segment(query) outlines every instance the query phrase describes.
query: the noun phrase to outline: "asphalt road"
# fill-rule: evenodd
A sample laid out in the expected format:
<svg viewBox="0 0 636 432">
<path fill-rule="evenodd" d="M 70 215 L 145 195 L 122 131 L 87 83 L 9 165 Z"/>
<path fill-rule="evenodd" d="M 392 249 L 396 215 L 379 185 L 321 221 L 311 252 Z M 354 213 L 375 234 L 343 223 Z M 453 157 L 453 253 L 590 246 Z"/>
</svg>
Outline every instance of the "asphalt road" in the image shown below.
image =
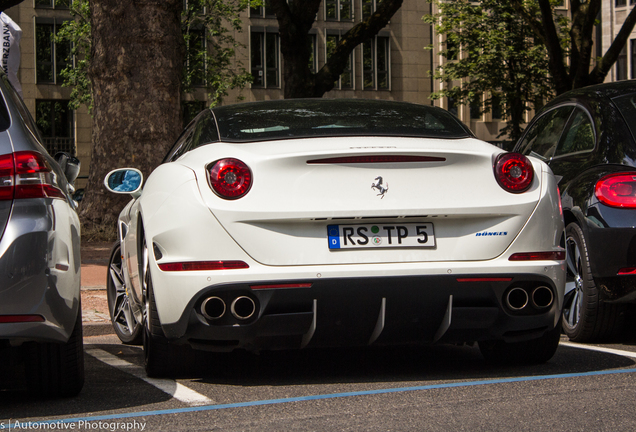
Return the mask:
<svg viewBox="0 0 636 432">
<path fill-rule="evenodd" d="M 441 346 L 419 349 L 331 350 L 264 353 L 260 355 L 200 355 L 195 364 L 177 380 L 148 380 L 143 372 L 143 355 L 140 347 L 121 345 L 113 335 L 86 337 L 86 384 L 79 397 L 63 400 L 47 400 L 28 395 L 18 388 L 0 391 L 0 430 L 51 430 L 252 431 L 445 431 L 453 430 L 550 431 L 630 431 L 636 429 L 634 406 L 636 399 L 636 344 L 626 343 L 595 347 L 562 344 L 551 361 L 541 366 L 498 367 L 485 363 L 476 347 Z"/>
</svg>

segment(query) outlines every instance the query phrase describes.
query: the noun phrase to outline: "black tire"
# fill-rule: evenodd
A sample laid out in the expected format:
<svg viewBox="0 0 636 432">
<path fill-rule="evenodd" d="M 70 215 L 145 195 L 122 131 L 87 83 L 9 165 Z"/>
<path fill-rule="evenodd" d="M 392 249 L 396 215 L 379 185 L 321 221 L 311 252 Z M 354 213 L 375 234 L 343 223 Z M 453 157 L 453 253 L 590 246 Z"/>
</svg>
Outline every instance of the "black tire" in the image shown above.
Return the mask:
<svg viewBox="0 0 636 432">
<path fill-rule="evenodd" d="M 603 341 L 615 335 L 622 329 L 624 305 L 603 303 L 600 299 L 599 291 L 593 278 L 591 270 L 587 245 L 583 232 L 576 223 L 570 223 L 566 228 L 567 274 L 566 289 L 567 293 L 564 301 L 563 314 L 563 331 L 571 341 L 580 342 Z"/>
<path fill-rule="evenodd" d="M 31 343 L 27 346 L 26 367 L 27 384 L 30 391 L 35 394 L 54 397 L 69 397 L 77 395 L 82 389 L 84 382 L 84 362 L 83 339 L 81 309 L 80 305 L 75 325 L 69 340 L 65 343 Z"/>
<path fill-rule="evenodd" d="M 485 341 L 479 342 L 479 347 L 482 354 L 487 361 L 496 364 L 507 364 L 511 365 L 526 364 L 539 364 L 544 363 L 551 359 L 555 353 L 558 347 L 561 333 L 561 326 L 560 321 L 555 328 L 545 333 L 542 337 L 528 341 L 509 343 L 500 340 L 494 341 Z"/>
<path fill-rule="evenodd" d="M 152 285 L 152 280 L 148 273 L 146 277 L 147 285 L 146 289 L 147 297 L 143 338 L 144 360 L 145 368 L 146 372 L 149 377 L 172 377 L 176 375 L 180 368 L 186 361 L 184 354 L 184 347 L 171 344 L 166 338 L 161 326 L 157 311 Z"/>
<path fill-rule="evenodd" d="M 109 263 L 106 289 L 110 317 L 115 333 L 123 344 L 141 345 L 143 337 L 143 325 L 136 319 L 132 309 L 132 300 L 128 293 L 123 272 L 121 252 L 121 246 L 118 241 L 112 248 Z"/>
</svg>

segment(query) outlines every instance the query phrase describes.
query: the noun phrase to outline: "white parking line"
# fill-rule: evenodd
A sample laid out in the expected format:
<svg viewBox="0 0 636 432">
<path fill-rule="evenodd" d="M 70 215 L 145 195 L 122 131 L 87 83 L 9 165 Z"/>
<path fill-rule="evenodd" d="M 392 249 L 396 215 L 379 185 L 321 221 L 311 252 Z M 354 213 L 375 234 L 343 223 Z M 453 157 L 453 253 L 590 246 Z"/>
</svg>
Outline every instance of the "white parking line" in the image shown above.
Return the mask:
<svg viewBox="0 0 636 432">
<path fill-rule="evenodd" d="M 191 406 L 198 406 L 212 404 L 215 402 L 199 393 L 171 379 L 159 379 L 147 377 L 144 369 L 140 366 L 135 365 L 124 360 L 101 349 L 93 348 L 86 348 L 85 352 L 110 366 L 114 367 L 134 376 L 150 384 L 178 400 Z"/>
<path fill-rule="evenodd" d="M 636 352 L 627 351 L 601 347 L 589 345 L 585 345 L 577 343 L 567 342 L 560 342 L 560 345 L 569 347 L 589 350 L 593 351 L 597 351 L 607 353 L 628 357 L 632 358 L 636 358 Z"/>
</svg>

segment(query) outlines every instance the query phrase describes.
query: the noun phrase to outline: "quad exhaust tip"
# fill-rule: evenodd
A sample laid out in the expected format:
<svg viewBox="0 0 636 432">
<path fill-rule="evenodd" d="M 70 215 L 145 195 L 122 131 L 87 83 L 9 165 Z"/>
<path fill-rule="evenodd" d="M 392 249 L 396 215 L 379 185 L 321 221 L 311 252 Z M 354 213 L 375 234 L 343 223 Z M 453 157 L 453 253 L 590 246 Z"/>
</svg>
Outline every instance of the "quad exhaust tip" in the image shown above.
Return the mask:
<svg viewBox="0 0 636 432">
<path fill-rule="evenodd" d="M 221 318 L 225 314 L 226 310 L 226 304 L 220 297 L 213 296 L 204 300 L 201 306 L 201 312 L 206 319 L 215 320 Z"/>
<path fill-rule="evenodd" d="M 522 310 L 528 307 L 529 305 L 536 309 L 544 309 L 550 307 L 554 301 L 554 295 L 551 289 L 545 286 L 540 286 L 533 289 L 530 294 L 524 289 L 519 287 L 515 287 L 509 290 L 505 296 L 505 303 L 511 310 L 518 311 Z"/>
<path fill-rule="evenodd" d="M 554 300 L 554 296 L 551 290 L 545 286 L 536 287 L 532 292 L 531 298 L 533 306 L 540 309 L 546 308 L 552 305 Z"/>
<path fill-rule="evenodd" d="M 524 309 L 528 304 L 529 298 L 527 292 L 521 288 L 516 287 L 509 290 L 505 298 L 507 306 L 511 309 L 516 311 Z"/>
<path fill-rule="evenodd" d="M 240 296 L 235 299 L 231 304 L 230 310 L 232 314 L 235 318 L 240 320 L 244 320 L 248 319 L 253 316 L 256 310 L 256 306 L 254 301 L 250 297 L 244 296 Z"/>
</svg>

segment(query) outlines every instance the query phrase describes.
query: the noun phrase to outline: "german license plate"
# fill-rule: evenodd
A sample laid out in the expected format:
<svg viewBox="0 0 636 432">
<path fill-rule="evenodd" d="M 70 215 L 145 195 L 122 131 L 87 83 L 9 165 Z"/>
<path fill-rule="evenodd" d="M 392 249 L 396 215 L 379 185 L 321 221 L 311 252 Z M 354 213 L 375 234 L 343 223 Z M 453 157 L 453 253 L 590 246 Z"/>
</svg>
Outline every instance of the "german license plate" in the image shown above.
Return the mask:
<svg viewBox="0 0 636 432">
<path fill-rule="evenodd" d="M 335 250 L 357 248 L 425 248 L 435 247 L 435 240 L 433 223 L 420 223 L 392 224 L 367 224 L 345 225 L 327 225 L 329 249 Z"/>
</svg>

